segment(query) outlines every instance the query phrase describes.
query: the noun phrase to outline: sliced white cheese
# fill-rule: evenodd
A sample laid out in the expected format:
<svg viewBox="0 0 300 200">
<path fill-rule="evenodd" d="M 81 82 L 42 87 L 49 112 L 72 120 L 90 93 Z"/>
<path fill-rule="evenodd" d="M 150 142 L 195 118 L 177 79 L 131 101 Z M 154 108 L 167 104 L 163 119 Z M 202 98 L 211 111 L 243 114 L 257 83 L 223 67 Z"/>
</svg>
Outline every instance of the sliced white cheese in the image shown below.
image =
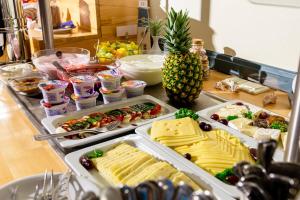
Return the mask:
<svg viewBox="0 0 300 200">
<path fill-rule="evenodd" d="M 272 129 L 258 128 L 254 134 L 253 136 L 256 140 L 261 141 L 266 141 L 272 139 L 276 140 L 277 141 L 279 140 L 280 134 L 280 130 L 276 129 Z"/>
<path fill-rule="evenodd" d="M 249 112 L 248 111 L 247 107 L 243 105 L 244 106 L 234 105 L 228 105 L 220 109 L 215 113 L 218 114 L 220 118 L 227 118 L 227 116 L 234 116 L 234 115 L 239 117 L 243 117 L 243 113 Z"/>
<path fill-rule="evenodd" d="M 252 120 L 242 117 L 244 118 L 239 118 L 232 120 L 230 120 L 228 125 L 233 128 L 239 130 L 248 126 L 250 122 L 251 124 Z"/>
</svg>

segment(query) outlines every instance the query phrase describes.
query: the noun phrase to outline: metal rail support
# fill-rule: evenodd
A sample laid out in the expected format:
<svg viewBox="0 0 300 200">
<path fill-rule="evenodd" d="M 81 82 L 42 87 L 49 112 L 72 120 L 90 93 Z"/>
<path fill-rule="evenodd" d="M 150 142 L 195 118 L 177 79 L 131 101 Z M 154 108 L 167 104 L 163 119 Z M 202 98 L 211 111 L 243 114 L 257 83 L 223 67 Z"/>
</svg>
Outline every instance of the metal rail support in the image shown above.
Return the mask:
<svg viewBox="0 0 300 200">
<path fill-rule="evenodd" d="M 298 69 L 296 84 L 294 94 L 294 98 L 291 116 L 289 124 L 289 127 L 287 139 L 286 149 L 284 153 L 284 161 L 289 162 L 299 162 L 299 151 L 300 121 L 300 59 Z"/>
<path fill-rule="evenodd" d="M 53 49 L 54 47 L 53 28 L 52 21 L 52 17 L 50 5 L 50 1 L 48 0 L 40 0 L 38 1 L 39 5 L 39 10 L 41 21 L 42 30 L 44 43 L 45 45 L 45 49 Z"/>
</svg>

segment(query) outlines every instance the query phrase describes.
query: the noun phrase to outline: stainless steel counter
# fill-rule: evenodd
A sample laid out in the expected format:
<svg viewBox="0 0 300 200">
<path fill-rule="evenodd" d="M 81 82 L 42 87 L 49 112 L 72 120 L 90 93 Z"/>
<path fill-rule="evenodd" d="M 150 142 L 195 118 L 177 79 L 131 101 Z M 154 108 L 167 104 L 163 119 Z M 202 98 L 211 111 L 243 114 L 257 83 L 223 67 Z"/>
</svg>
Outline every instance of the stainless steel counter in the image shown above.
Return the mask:
<svg viewBox="0 0 300 200">
<path fill-rule="evenodd" d="M 39 132 L 39 134 L 49 134 L 49 132 L 45 129 L 41 123 L 41 119 L 45 118 L 46 116 L 43 109 L 40 105 L 40 101 L 43 97 L 41 95 L 36 97 L 29 97 L 23 96 L 15 92 L 11 87 L 7 86 L 12 96 L 18 103 L 20 105 Z M 189 105 L 189 108 L 193 109 L 194 111 L 198 111 L 211 106 L 227 101 L 214 95 L 204 92 L 202 92 L 199 97 L 194 104 Z M 153 96 L 172 105 L 168 100 L 168 99 L 161 85 L 154 86 L 148 87 L 145 89 L 145 93 Z M 49 140 L 49 143 L 53 148 L 62 158 L 65 154 L 87 146 L 94 145 L 93 143 L 88 145 L 77 147 L 79 148 L 64 149 L 57 144 L 55 140 Z M 125 135 L 132 134 L 135 132 L 133 131 L 127 132 L 121 135 L 105 139 L 105 140 L 98 141 L 94 143 L 103 142 L 118 137 Z M 76 110 L 75 102 L 71 101 L 68 107 L 68 113 Z M 97 105 L 104 104 L 101 100 L 97 100 Z M 71 95 L 67 93 L 68 97 Z"/>
</svg>

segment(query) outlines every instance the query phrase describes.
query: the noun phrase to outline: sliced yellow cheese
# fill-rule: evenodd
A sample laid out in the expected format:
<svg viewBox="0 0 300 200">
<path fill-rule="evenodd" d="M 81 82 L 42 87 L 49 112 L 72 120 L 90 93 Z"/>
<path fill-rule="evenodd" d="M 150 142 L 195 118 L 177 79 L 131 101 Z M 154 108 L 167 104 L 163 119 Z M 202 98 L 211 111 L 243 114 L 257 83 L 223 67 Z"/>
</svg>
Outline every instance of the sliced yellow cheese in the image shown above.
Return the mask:
<svg viewBox="0 0 300 200">
<path fill-rule="evenodd" d="M 181 172 L 177 172 L 173 174 L 172 174 L 170 178 L 171 181 L 176 185 L 180 184 L 181 180 L 182 181 L 190 186 L 195 190 L 199 190 L 199 189 L 201 190 L 198 185 L 195 184 L 191 179 Z"/>
<path fill-rule="evenodd" d="M 154 139 L 169 136 L 167 137 L 180 136 L 192 136 L 199 135 L 197 136 L 203 135 L 202 132 L 199 127 L 198 123 L 194 120 L 188 117 L 184 118 L 171 120 L 163 120 L 154 122 L 151 129 L 151 138 Z"/>
<path fill-rule="evenodd" d="M 92 159 L 94 165 L 102 176 L 108 180 L 114 185 L 125 184 L 130 186 L 134 186 L 144 181 L 149 180 L 156 180 L 160 178 L 171 178 L 175 174 L 180 174 L 175 176 L 177 182 L 183 181 L 187 181 L 194 189 L 198 189 L 200 187 L 186 176 L 177 170 L 169 164 L 165 162 L 156 160 L 154 157 L 132 146 L 125 143 L 123 143 L 108 151 L 103 154 L 103 156 L 98 158 Z"/>
<path fill-rule="evenodd" d="M 249 152 L 249 149 L 243 145 L 239 139 L 235 137 L 223 130 L 214 129 L 214 130 L 208 132 L 204 132 L 200 130 L 200 137 L 193 137 L 190 126 L 195 128 L 193 124 L 189 126 L 185 124 L 186 130 L 183 126 L 178 129 L 178 125 L 175 120 L 169 121 L 165 120 L 160 123 L 156 127 L 154 132 L 151 131 L 151 138 L 173 149 L 179 153 L 183 155 L 188 153 L 192 156 L 191 161 L 197 165 L 210 173 L 214 175 L 224 170 L 233 166 L 238 162 L 243 161 L 247 161 L 251 163 L 255 163 Z M 250 121 L 244 120 L 240 120 L 240 124 L 238 123 L 236 124 L 240 127 L 246 127 Z M 176 134 L 170 130 L 177 130 Z M 168 129 L 164 128 L 168 126 Z M 155 134 L 153 137 L 152 133 Z M 197 125 L 198 129 L 200 127 Z M 161 131 L 160 133 L 157 131 Z M 196 132 L 192 132 L 193 134 Z"/>
</svg>

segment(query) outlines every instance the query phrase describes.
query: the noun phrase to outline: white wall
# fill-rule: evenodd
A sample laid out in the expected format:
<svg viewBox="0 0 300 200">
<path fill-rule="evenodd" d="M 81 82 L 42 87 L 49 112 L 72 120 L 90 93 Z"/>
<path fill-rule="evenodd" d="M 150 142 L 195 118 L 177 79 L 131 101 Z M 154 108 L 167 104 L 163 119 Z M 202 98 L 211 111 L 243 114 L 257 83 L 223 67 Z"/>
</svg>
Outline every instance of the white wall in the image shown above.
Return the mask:
<svg viewBox="0 0 300 200">
<path fill-rule="evenodd" d="M 300 8 L 294 8 L 254 4 L 247 0 L 150 0 L 151 12 L 152 17 L 164 17 L 166 8 L 175 7 L 175 9 L 186 9 L 190 12 L 192 31 L 192 36 L 203 38 L 206 43 L 206 48 L 223 53 L 225 47 L 225 53 L 230 54 L 235 54 L 239 57 L 275 66 L 292 71 L 296 71 L 300 57 Z"/>
</svg>

